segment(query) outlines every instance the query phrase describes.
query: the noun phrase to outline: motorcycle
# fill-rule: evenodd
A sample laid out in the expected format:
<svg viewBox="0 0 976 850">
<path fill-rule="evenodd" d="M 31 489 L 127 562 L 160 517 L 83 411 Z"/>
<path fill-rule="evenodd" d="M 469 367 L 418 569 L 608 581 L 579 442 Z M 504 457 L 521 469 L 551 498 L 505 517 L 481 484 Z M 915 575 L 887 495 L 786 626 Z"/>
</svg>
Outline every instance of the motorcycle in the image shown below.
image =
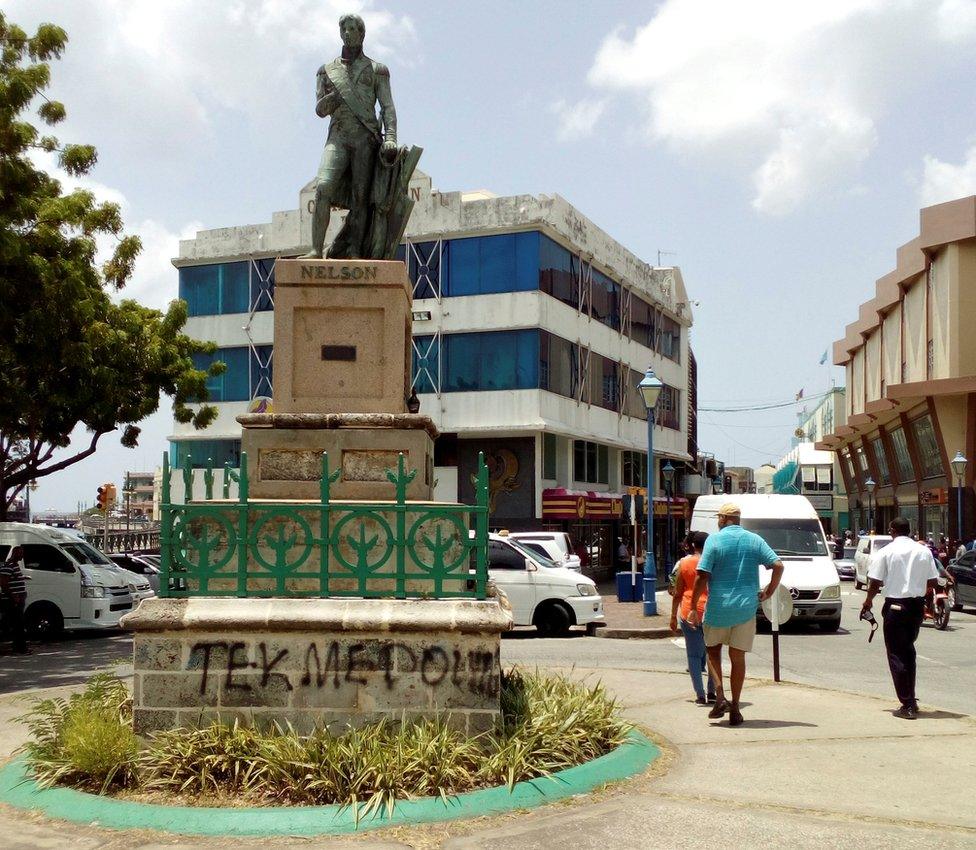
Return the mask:
<svg viewBox="0 0 976 850">
<path fill-rule="evenodd" d="M 926 594 L 923 619 L 932 621 L 937 630 L 947 630 L 954 599 L 954 582 L 951 576 L 946 574 L 940 577 L 938 588 Z"/>
</svg>

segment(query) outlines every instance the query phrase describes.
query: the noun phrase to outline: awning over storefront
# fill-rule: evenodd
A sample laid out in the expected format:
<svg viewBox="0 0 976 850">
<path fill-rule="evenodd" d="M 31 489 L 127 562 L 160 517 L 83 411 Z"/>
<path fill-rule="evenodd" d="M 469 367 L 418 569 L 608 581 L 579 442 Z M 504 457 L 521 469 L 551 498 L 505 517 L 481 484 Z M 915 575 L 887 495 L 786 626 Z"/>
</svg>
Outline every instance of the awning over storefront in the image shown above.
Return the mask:
<svg viewBox="0 0 976 850">
<path fill-rule="evenodd" d="M 795 461 L 789 461 L 781 468 L 775 472 L 772 479 L 773 489 L 775 493 L 789 493 L 794 494 L 799 492 L 796 486 L 796 478 L 798 466 Z"/>
<path fill-rule="evenodd" d="M 605 520 L 620 519 L 624 513 L 625 505 L 632 496 L 628 494 L 570 490 L 565 488 L 551 488 L 543 490 L 542 498 L 542 520 Z M 686 517 L 688 502 L 686 498 L 678 496 L 670 500 L 671 516 Z M 654 497 L 654 516 L 667 516 L 668 500 L 664 497 Z M 641 488 L 637 491 L 643 496 L 645 491 Z"/>
</svg>

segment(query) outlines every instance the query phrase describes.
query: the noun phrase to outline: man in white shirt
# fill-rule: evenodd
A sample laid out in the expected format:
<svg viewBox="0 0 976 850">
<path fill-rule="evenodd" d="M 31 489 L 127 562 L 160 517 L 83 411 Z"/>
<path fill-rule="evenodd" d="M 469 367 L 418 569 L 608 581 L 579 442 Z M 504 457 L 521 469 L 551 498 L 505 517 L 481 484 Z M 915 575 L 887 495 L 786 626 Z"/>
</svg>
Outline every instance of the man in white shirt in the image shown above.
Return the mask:
<svg viewBox="0 0 976 850">
<path fill-rule="evenodd" d="M 884 636 L 889 666 L 895 690 L 901 704 L 894 716 L 912 720 L 917 718 L 918 706 L 915 694 L 916 666 L 915 642 L 922 624 L 926 593 L 938 586 L 938 572 L 933 558 L 927 546 L 910 538 L 910 525 L 907 519 L 896 517 L 888 527 L 893 541 L 873 555 L 868 570 L 869 587 L 861 612 L 870 612 L 875 597 L 883 585 L 885 600 L 882 611 Z"/>
</svg>

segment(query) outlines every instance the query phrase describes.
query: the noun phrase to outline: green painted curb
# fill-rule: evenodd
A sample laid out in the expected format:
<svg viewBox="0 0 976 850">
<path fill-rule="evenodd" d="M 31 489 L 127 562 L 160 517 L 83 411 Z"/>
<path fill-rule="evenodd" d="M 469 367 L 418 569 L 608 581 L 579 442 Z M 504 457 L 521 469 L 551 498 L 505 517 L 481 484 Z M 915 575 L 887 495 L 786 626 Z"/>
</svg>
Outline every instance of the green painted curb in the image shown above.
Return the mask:
<svg viewBox="0 0 976 850">
<path fill-rule="evenodd" d="M 162 806 L 121 800 L 64 788 L 39 789 L 27 772 L 26 758 L 22 756 L 0 769 L 0 801 L 20 809 L 39 811 L 53 818 L 114 829 L 150 829 L 180 834 L 219 836 L 268 836 L 342 834 L 368 829 L 436 822 L 501 813 L 536 806 L 590 791 L 605 783 L 622 780 L 645 769 L 661 751 L 643 734 L 632 730 L 627 741 L 613 751 L 590 762 L 540 778 L 517 783 L 511 791 L 503 786 L 460 794 L 449 799 L 427 798 L 398 802 L 391 818 L 384 811 L 356 823 L 352 808 L 335 805 L 303 807 L 222 808 Z"/>
</svg>

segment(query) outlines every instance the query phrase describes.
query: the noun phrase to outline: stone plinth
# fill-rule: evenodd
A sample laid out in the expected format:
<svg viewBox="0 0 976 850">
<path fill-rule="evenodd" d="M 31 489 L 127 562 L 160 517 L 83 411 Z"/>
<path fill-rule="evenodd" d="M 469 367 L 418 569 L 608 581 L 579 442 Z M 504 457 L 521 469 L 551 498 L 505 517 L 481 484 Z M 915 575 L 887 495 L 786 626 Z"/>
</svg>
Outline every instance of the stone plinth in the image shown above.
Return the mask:
<svg viewBox="0 0 976 850">
<path fill-rule="evenodd" d="M 325 727 L 334 732 L 383 718 L 394 720 L 440 716 L 471 734 L 489 728 L 498 716 L 500 687 L 500 633 L 512 627 L 512 611 L 503 597 L 485 600 L 191 599 L 149 599 L 123 618 L 122 627 L 134 632 L 134 721 L 136 732 L 204 725 L 216 719 L 266 726 L 272 722 L 289 723 L 300 732 Z"/>
<path fill-rule="evenodd" d="M 391 486 L 385 471 L 397 468 L 398 453 L 404 453 L 407 467 L 418 472 L 406 491 L 409 500 L 430 501 L 433 491 L 433 443 L 438 433 L 430 418 L 417 414 L 274 414 L 244 414 L 237 419 L 243 425 L 242 448 L 247 454 L 250 496 L 261 499 L 318 499 L 321 474 L 321 453 L 328 452 L 332 468 L 341 470 L 339 479 L 331 488 L 333 498 L 348 500 L 384 500 L 389 498 Z"/>
<path fill-rule="evenodd" d="M 411 342 L 411 285 L 403 261 L 347 260 L 278 260 L 275 265 L 274 352 L 273 398 L 276 413 L 404 413 L 409 392 L 409 370 Z"/>
</svg>

